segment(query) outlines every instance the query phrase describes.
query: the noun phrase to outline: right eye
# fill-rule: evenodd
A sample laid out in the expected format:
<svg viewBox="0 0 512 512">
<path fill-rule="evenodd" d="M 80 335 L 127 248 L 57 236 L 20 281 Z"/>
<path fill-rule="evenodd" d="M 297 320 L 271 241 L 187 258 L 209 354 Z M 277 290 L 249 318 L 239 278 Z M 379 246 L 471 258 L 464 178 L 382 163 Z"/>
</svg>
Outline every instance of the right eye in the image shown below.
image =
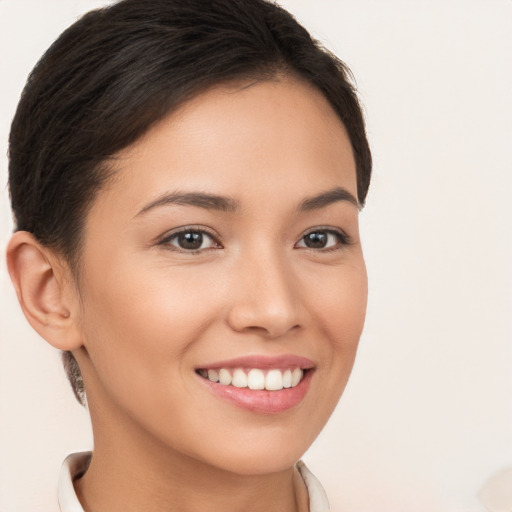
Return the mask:
<svg viewBox="0 0 512 512">
<path fill-rule="evenodd" d="M 221 247 L 217 240 L 210 234 L 203 230 L 195 229 L 186 229 L 171 234 L 163 239 L 160 243 L 162 245 L 169 245 L 178 250 L 186 252 L 197 253 L 206 250 Z"/>
</svg>

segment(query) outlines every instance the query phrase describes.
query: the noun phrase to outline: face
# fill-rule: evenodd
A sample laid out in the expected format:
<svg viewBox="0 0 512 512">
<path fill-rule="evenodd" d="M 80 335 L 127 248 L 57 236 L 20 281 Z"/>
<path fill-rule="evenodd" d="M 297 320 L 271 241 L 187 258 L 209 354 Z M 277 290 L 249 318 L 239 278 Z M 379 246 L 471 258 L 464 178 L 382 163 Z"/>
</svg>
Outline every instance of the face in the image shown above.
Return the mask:
<svg viewBox="0 0 512 512">
<path fill-rule="evenodd" d="M 196 97 L 150 130 L 143 138 L 119 154 L 113 163 L 118 174 L 97 197 L 87 218 L 80 289 L 82 307 L 80 325 L 83 347 L 76 355 L 83 371 L 97 443 L 101 435 L 125 439 L 127 447 L 151 443 L 163 452 L 242 474 L 262 474 L 290 467 L 312 443 L 332 412 L 349 378 L 365 316 L 367 280 L 359 236 L 355 163 L 345 128 L 322 95 L 312 87 L 284 77 L 244 87 L 219 87 Z"/>
</svg>

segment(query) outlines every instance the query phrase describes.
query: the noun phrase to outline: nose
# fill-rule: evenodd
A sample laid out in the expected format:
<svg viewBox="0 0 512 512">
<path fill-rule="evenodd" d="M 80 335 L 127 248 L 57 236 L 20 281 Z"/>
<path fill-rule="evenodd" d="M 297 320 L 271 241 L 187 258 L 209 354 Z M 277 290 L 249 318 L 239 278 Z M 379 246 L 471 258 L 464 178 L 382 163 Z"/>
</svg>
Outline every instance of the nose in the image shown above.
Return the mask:
<svg viewBox="0 0 512 512">
<path fill-rule="evenodd" d="M 232 329 L 238 332 L 250 332 L 259 333 L 265 337 L 270 339 L 282 337 L 291 331 L 302 327 L 305 321 L 305 313 L 297 287 L 297 280 L 289 263 L 275 255 L 265 257 L 261 255 L 245 259 L 236 271 L 232 275 L 230 295 L 230 306 L 227 318 L 228 323 Z"/>
</svg>

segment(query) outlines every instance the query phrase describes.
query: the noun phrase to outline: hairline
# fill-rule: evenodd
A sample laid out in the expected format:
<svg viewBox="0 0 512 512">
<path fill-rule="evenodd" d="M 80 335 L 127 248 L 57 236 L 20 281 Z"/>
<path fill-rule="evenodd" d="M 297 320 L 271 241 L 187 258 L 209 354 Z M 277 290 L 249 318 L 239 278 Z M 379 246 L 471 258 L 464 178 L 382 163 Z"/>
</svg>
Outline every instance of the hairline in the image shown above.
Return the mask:
<svg viewBox="0 0 512 512">
<path fill-rule="evenodd" d="M 115 168 L 115 162 L 121 153 L 138 142 L 150 132 L 157 125 L 184 108 L 196 98 L 211 91 L 224 89 L 237 92 L 265 82 L 278 82 L 282 80 L 289 80 L 310 87 L 320 93 L 344 128 L 347 131 L 344 121 L 334 107 L 326 94 L 313 82 L 286 63 L 276 63 L 260 69 L 256 68 L 245 73 L 240 73 L 217 81 L 210 84 L 199 84 L 186 93 L 181 99 L 171 106 L 160 116 L 148 125 L 144 131 L 135 139 L 112 155 L 106 157 L 95 165 L 95 170 L 104 176 L 101 185 L 97 187 L 93 196 L 84 206 L 75 246 L 71 251 L 56 248 L 68 265 L 76 286 L 77 291 L 81 300 L 81 287 L 84 269 L 82 256 L 84 247 L 87 222 L 90 212 L 99 194 L 115 182 L 120 170 Z M 354 153 L 354 146 L 349 136 L 350 148 Z M 358 208 L 362 209 L 363 205 Z"/>
</svg>

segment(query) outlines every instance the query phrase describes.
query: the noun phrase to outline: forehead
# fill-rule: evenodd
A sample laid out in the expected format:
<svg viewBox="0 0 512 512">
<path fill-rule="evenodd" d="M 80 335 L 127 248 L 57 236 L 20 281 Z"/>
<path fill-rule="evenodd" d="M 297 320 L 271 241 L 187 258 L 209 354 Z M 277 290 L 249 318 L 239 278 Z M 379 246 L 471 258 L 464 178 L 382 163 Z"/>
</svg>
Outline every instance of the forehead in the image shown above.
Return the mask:
<svg viewBox="0 0 512 512">
<path fill-rule="evenodd" d="M 287 190 L 290 195 L 304 195 L 304 190 L 311 187 L 311 193 L 341 185 L 357 197 L 355 166 L 351 145 L 344 126 L 324 96 L 313 86 L 288 77 L 254 83 L 221 85 L 201 94 L 186 103 L 153 127 L 135 143 L 121 151 L 114 159 L 115 179 L 99 196 L 97 202 L 107 202 L 132 211 L 139 209 L 158 194 L 185 190 L 204 191 L 232 196 L 242 201 L 256 197 L 270 201 L 281 190 Z"/>
</svg>

